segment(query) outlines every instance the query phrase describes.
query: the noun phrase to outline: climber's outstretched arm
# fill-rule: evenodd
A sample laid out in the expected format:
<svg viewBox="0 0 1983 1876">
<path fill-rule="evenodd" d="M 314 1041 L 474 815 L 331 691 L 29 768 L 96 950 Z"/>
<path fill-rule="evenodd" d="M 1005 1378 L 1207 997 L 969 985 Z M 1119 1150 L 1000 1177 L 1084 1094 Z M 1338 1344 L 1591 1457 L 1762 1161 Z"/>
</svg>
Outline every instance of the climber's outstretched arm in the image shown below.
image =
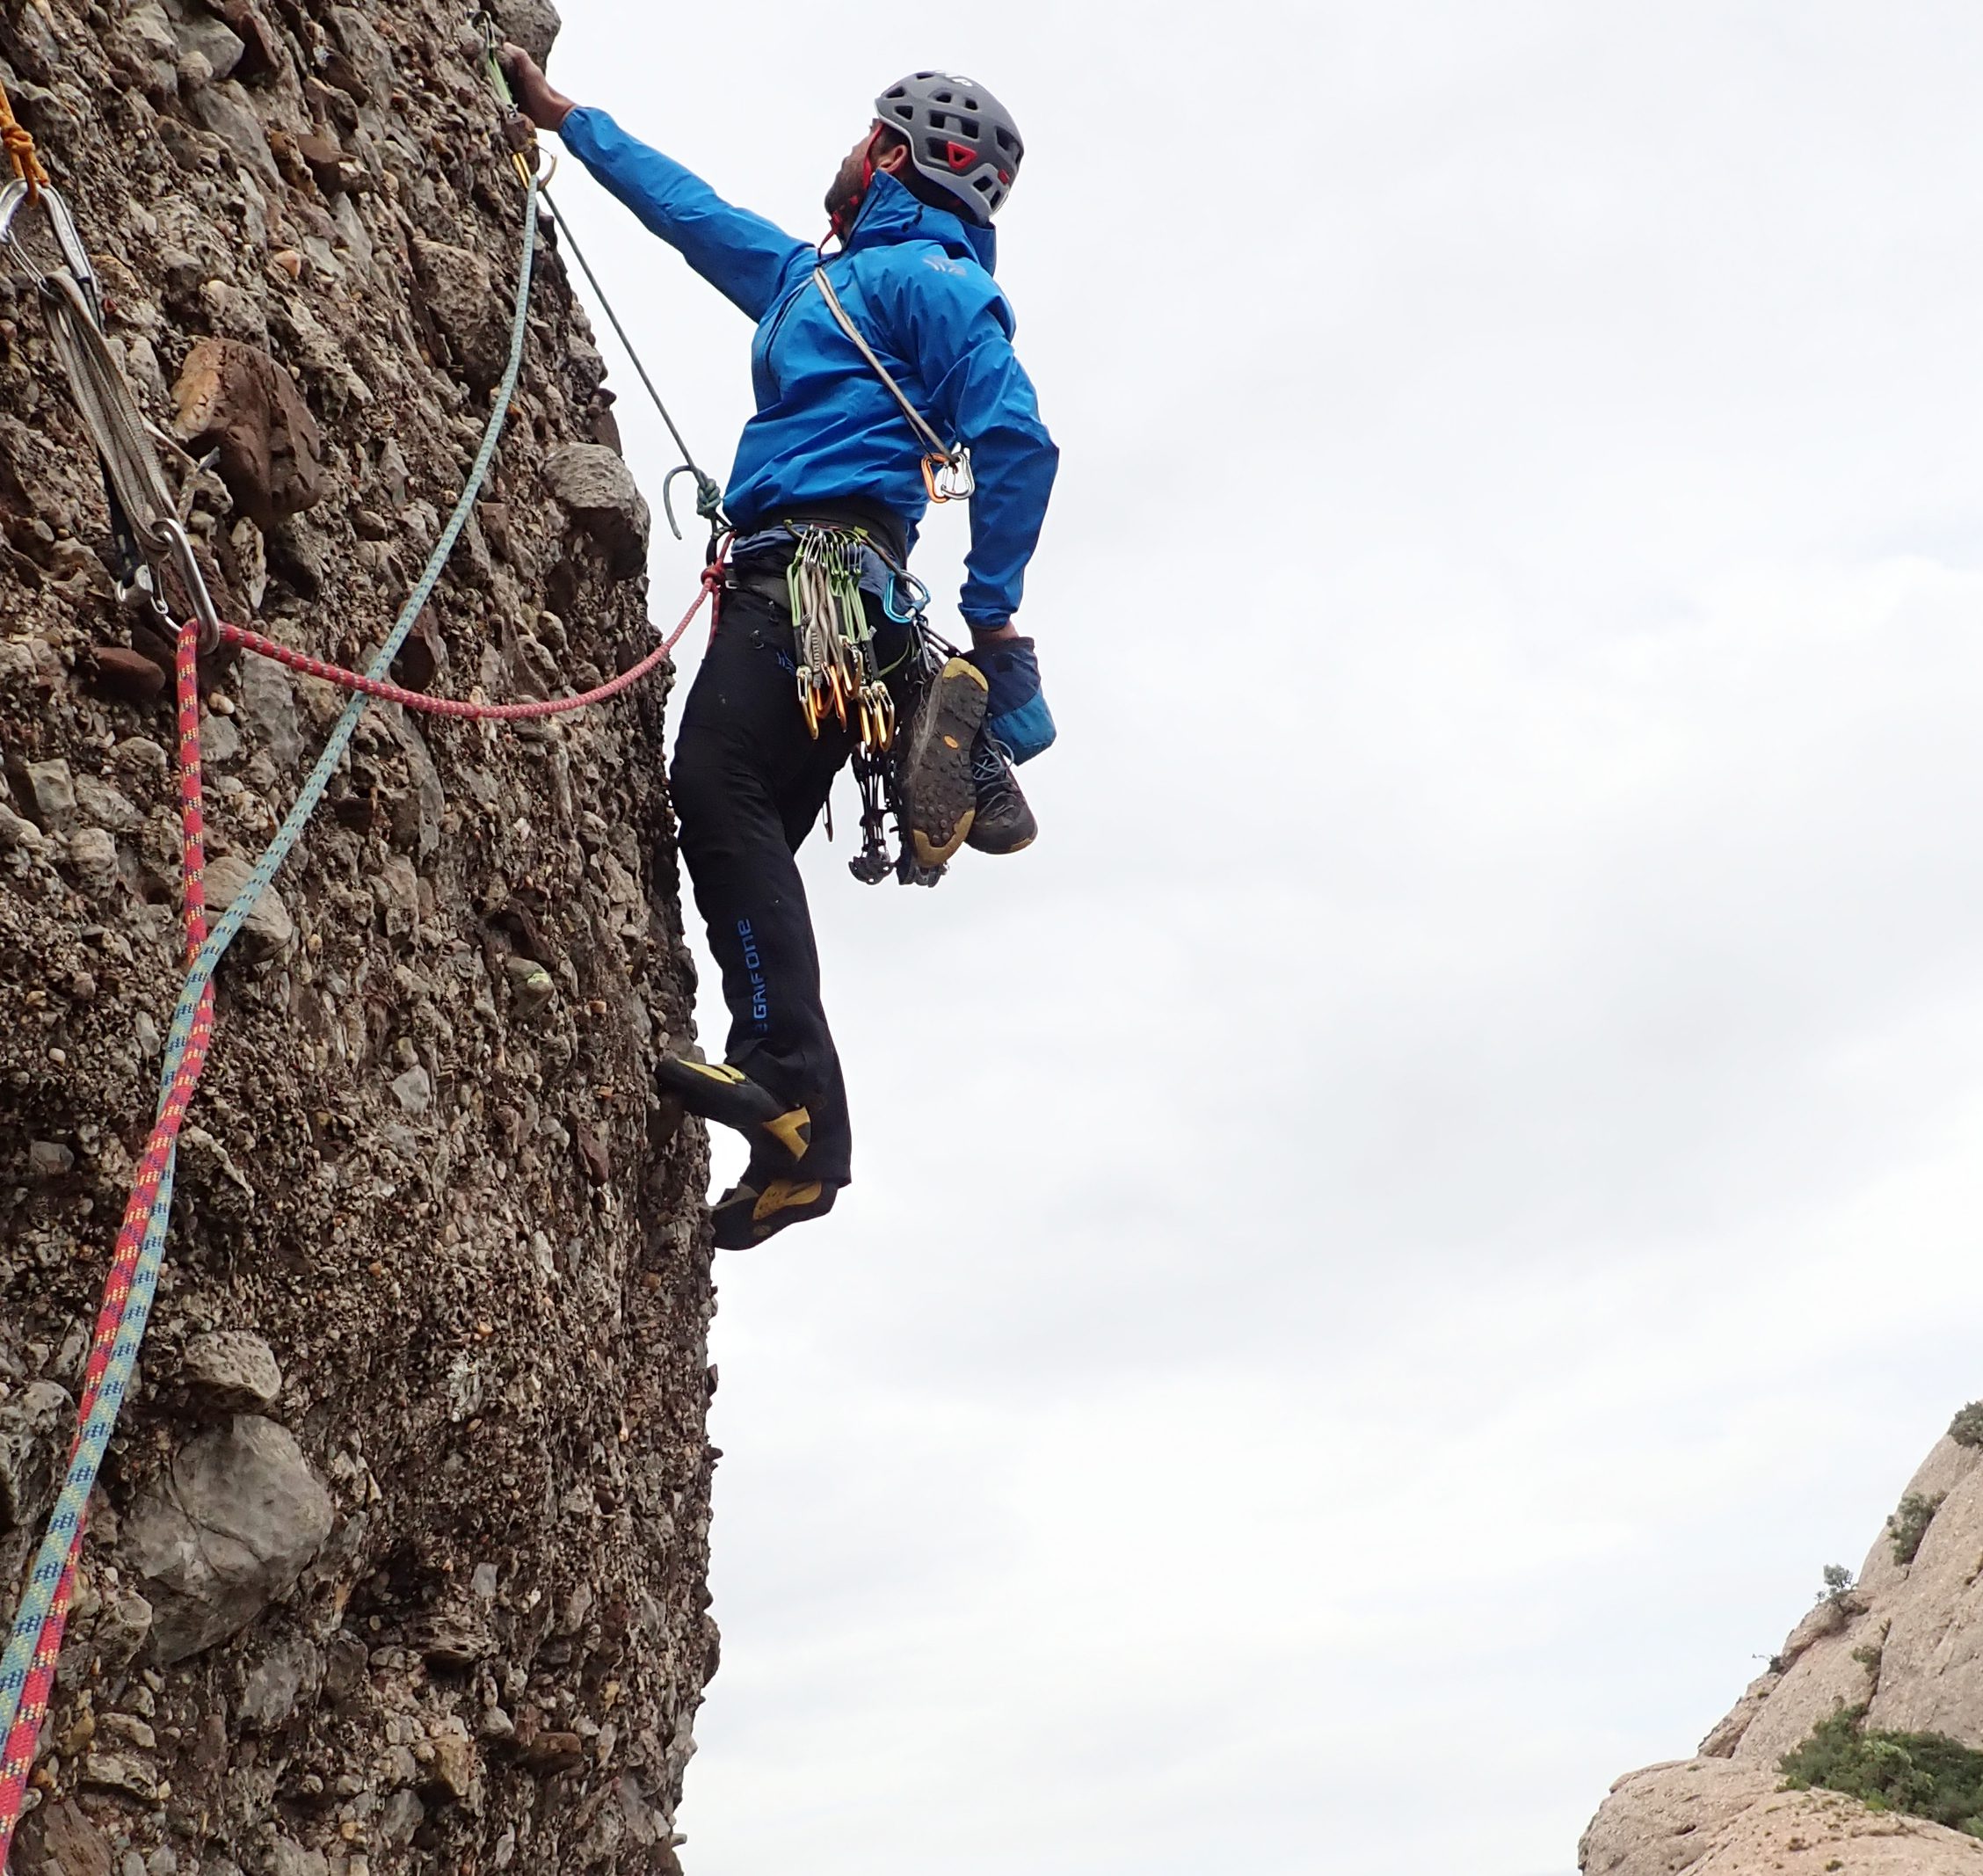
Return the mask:
<svg viewBox="0 0 1983 1876">
<path fill-rule="evenodd" d="M 605 111 L 579 105 L 551 88 L 542 70 L 521 47 L 505 44 L 500 58 L 524 113 L 541 129 L 556 130 L 599 182 L 636 214 L 649 229 L 677 248 L 694 269 L 753 320 L 761 319 L 785 285 L 789 269 L 812 250 L 766 219 L 726 202 L 694 173 L 628 134 Z"/>
</svg>

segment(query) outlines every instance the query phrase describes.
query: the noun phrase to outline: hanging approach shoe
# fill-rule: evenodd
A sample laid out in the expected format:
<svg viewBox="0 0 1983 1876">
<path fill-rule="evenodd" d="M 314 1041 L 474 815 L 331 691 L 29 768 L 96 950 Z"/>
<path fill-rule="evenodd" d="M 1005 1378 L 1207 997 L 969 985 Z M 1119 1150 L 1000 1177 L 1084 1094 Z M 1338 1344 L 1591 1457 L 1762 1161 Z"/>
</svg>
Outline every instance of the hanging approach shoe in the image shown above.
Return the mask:
<svg viewBox="0 0 1983 1876">
<path fill-rule="evenodd" d="M 689 1113 L 742 1132 L 752 1141 L 754 1164 L 761 1145 L 775 1149 L 780 1165 L 796 1165 L 810 1148 L 810 1112 L 803 1106 L 791 1107 L 736 1067 L 706 1064 L 686 1057 L 664 1057 L 655 1069 L 655 1081 L 661 1091 L 677 1096 Z"/>
<path fill-rule="evenodd" d="M 754 1163 L 743 1179 L 711 1207 L 715 1246 L 720 1249 L 739 1250 L 753 1247 L 788 1225 L 822 1217 L 832 1210 L 839 1187 L 825 1182 L 804 1180 L 783 1174 L 767 1177 Z"/>
<path fill-rule="evenodd" d="M 988 688 L 985 676 L 965 658 L 953 656 L 932 682 L 917 712 L 899 771 L 905 833 L 919 866 L 939 868 L 948 861 L 968 836 L 977 809 L 972 775 L 972 750 L 985 713 Z"/>
<path fill-rule="evenodd" d="M 982 733 L 973 745 L 972 765 L 975 811 L 966 843 L 973 849 L 995 855 L 1013 854 L 1031 845 L 1038 834 L 1038 824 L 1018 784 L 1013 765 L 989 735 Z"/>
</svg>

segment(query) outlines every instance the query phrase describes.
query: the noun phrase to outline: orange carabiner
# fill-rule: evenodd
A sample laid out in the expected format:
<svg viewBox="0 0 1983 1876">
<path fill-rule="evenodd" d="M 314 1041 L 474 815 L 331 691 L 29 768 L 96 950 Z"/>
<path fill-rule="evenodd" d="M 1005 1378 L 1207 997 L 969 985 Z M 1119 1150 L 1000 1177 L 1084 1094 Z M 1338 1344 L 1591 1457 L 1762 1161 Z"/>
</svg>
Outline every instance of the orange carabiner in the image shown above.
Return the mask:
<svg viewBox="0 0 1983 1876">
<path fill-rule="evenodd" d="M 927 494 L 932 503 L 941 504 L 961 499 L 969 501 L 975 493 L 975 481 L 968 451 L 961 448 L 948 456 L 932 451 L 921 459 L 920 467 Z"/>
</svg>

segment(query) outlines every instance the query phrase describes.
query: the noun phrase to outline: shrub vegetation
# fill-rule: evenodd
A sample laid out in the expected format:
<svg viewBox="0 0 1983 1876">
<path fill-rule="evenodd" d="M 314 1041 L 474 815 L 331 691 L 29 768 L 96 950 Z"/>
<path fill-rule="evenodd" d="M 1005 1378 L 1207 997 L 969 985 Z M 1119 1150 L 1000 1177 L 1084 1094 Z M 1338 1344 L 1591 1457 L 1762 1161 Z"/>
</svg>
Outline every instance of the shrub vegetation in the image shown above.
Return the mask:
<svg viewBox="0 0 1983 1876">
<path fill-rule="evenodd" d="M 1908 1814 L 1983 1838 L 1983 1755 L 1941 1734 L 1865 1729 L 1863 1707 L 1842 1708 L 1819 1724 L 1805 1742 L 1783 1758 L 1780 1765 L 1791 1789 L 1825 1788 L 1857 1799 L 1872 1809 Z"/>
</svg>

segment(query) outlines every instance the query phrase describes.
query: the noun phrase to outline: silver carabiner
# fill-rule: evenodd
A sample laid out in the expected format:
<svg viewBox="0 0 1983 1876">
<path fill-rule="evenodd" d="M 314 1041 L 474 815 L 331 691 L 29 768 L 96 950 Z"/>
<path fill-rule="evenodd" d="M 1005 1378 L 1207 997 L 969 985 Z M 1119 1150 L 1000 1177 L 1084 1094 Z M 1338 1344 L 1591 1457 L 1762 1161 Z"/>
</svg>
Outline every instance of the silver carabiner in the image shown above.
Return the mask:
<svg viewBox="0 0 1983 1876">
<path fill-rule="evenodd" d="M 101 327 L 103 317 L 101 287 L 71 212 L 63 198 L 51 184 L 41 186 L 39 195 L 66 267 L 84 294 L 95 321 Z M 47 285 L 47 276 L 28 254 L 13 226 L 20 208 L 33 192 L 25 178 L 13 178 L 0 188 L 0 243 L 9 248 L 40 287 Z"/>
<path fill-rule="evenodd" d="M 200 626 L 200 650 L 208 654 L 220 644 L 222 628 L 184 526 L 176 520 L 164 520 L 159 525 L 159 532 L 165 537 L 178 574 Z"/>
</svg>

